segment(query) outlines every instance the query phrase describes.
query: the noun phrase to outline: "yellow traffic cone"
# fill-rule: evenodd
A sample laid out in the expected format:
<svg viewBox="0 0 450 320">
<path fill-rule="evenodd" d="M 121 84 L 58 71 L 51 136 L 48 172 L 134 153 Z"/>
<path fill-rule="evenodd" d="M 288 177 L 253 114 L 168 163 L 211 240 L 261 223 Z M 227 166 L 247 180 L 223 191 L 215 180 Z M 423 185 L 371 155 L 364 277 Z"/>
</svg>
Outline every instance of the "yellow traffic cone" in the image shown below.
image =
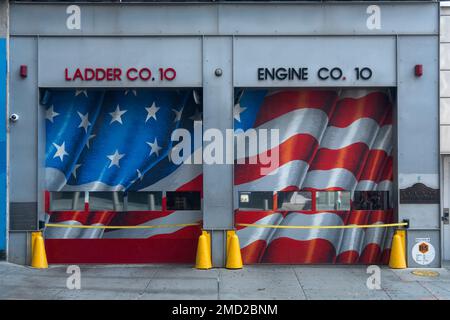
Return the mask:
<svg viewBox="0 0 450 320">
<path fill-rule="evenodd" d="M 402 269 L 406 268 L 406 259 L 403 241 L 402 240 L 402 236 L 396 232 L 393 237 L 391 248 L 390 258 L 389 263 L 389 267 L 393 269 Z"/>
<path fill-rule="evenodd" d="M 41 234 L 41 232 L 39 231 L 37 232 L 32 232 L 31 235 L 31 256 L 33 256 L 34 248 L 35 240 L 37 236 Z"/>
<path fill-rule="evenodd" d="M 231 269 L 241 269 L 243 266 L 239 241 L 238 237 L 234 232 L 230 237 L 229 242 L 228 240 L 227 255 L 226 268 Z"/>
<path fill-rule="evenodd" d="M 406 253 L 406 230 L 402 229 L 397 229 L 395 233 L 399 235 L 400 235 L 400 236 L 402 240 L 402 244 L 404 252 Z"/>
<path fill-rule="evenodd" d="M 45 246 L 43 237 L 41 232 L 38 232 L 34 237 L 34 245 L 32 245 L 32 258 L 31 267 L 36 268 L 43 269 L 48 268 L 48 264 L 46 256 Z"/>
<path fill-rule="evenodd" d="M 230 246 L 230 240 L 233 234 L 234 236 L 235 232 L 234 230 L 228 230 L 226 234 L 227 234 L 227 241 L 226 245 L 227 255 L 228 257 L 228 250 Z"/>
<path fill-rule="evenodd" d="M 202 232 L 202 235 L 200 235 L 198 242 L 196 261 L 196 266 L 194 266 L 198 269 L 208 269 L 212 268 L 210 244 L 208 244 L 208 236 Z"/>
<path fill-rule="evenodd" d="M 202 233 L 204 235 L 207 237 L 208 251 L 211 255 L 211 237 L 209 232 L 203 230 Z"/>
</svg>

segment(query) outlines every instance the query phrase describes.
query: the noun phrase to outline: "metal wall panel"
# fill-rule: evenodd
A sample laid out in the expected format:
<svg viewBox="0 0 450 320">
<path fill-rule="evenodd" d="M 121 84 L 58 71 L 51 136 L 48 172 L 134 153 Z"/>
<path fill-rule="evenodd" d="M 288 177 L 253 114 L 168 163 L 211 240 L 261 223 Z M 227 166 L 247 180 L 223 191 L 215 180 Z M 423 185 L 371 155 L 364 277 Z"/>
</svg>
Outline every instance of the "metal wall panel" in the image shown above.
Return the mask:
<svg viewBox="0 0 450 320">
<path fill-rule="evenodd" d="M 440 71 L 440 97 L 445 97 L 450 98 L 450 70 L 448 71 Z"/>
<path fill-rule="evenodd" d="M 441 98 L 440 101 L 440 123 L 443 124 L 450 124 L 450 98 Z"/>
<path fill-rule="evenodd" d="M 410 187 L 416 183 L 421 183 L 433 189 L 439 189 L 439 137 L 438 133 L 439 113 L 439 72 L 438 60 L 439 40 L 438 36 L 423 37 L 416 36 L 412 37 L 398 37 L 398 79 L 397 102 L 397 173 L 398 189 L 404 189 Z M 436 230 L 440 227 L 440 204 L 421 204 L 411 205 L 399 203 L 398 208 L 399 220 L 410 219 L 410 231 L 428 226 Z M 423 76 L 417 78 L 414 74 L 415 64 L 422 64 L 424 69 Z"/>
<path fill-rule="evenodd" d="M 269 86 L 290 87 L 304 87 L 319 86 L 323 87 L 374 86 L 396 86 L 395 37 L 331 37 L 236 37 L 234 45 L 234 64 L 233 68 L 235 76 L 234 85 L 238 87 L 265 87 Z M 258 68 L 280 68 L 278 67 L 291 68 L 308 67 L 308 80 L 258 80 Z M 337 80 L 333 80 L 330 76 L 327 80 L 321 80 L 318 75 L 319 70 L 324 67 L 331 69 L 338 67 L 343 71 L 343 76 Z M 357 79 L 355 68 L 367 68 L 372 69 L 372 77 L 367 80 Z M 326 76 L 330 73 L 326 72 L 322 76 Z"/>
<path fill-rule="evenodd" d="M 125 6 L 121 4 L 78 4 L 81 15 L 80 29 L 69 29 L 66 24 L 73 12 L 68 6 L 74 4 L 24 4 L 16 3 L 11 5 L 11 35 L 18 35 L 133 35 L 196 35 L 278 35 L 361 34 L 370 35 L 385 34 L 438 34 L 438 5 L 432 2 L 410 3 L 376 3 L 380 10 L 381 22 L 379 28 L 368 27 L 368 21 L 373 14 L 371 3 L 298 3 L 256 3 L 244 4 L 229 3 L 177 4 L 132 4 Z"/>
<path fill-rule="evenodd" d="M 439 204 L 401 204 L 401 211 L 402 219 L 408 219 L 412 227 L 423 228 L 435 229 L 439 229 L 441 221 L 440 220 L 440 215 L 435 214 L 439 212 Z"/>
<path fill-rule="evenodd" d="M 440 154 L 446 153 L 450 153 L 450 98 L 441 98 L 440 101 Z"/>
<path fill-rule="evenodd" d="M 441 70 L 444 69 L 450 70 L 450 43 L 442 43 L 441 41 L 440 48 L 440 66 Z"/>
<path fill-rule="evenodd" d="M 37 168 L 38 164 L 37 151 L 37 139 L 38 111 L 39 107 L 38 102 L 38 96 L 37 77 L 38 73 L 37 64 L 38 57 L 37 50 L 37 40 L 34 38 L 11 38 L 10 43 L 10 114 L 15 113 L 19 116 L 19 121 L 10 124 L 9 129 L 10 140 L 9 197 L 9 202 L 37 202 Z M 27 78 L 21 78 L 19 74 L 20 65 L 24 64 L 28 66 L 28 74 Z"/>
<path fill-rule="evenodd" d="M 8 253 L 8 261 L 12 263 L 23 265 L 30 265 L 31 261 L 31 257 L 30 253 L 31 253 L 30 247 L 31 237 L 30 233 L 24 232 L 9 232 Z"/>
<path fill-rule="evenodd" d="M 450 137 L 450 126 L 447 126 L 441 125 L 440 130 L 440 138 L 441 136 L 440 145 L 440 152 L 443 153 L 450 153 L 450 139 L 447 138 Z"/>
<path fill-rule="evenodd" d="M 71 15 L 66 13 L 67 8 L 73 3 L 59 4 L 34 4 L 30 5 L 22 4 L 11 4 L 11 35 L 17 34 L 90 35 L 94 34 L 113 35 L 124 35 L 128 34 L 153 35 L 169 34 L 184 35 L 215 33 L 217 29 L 216 16 L 216 10 L 215 6 L 201 5 L 197 6 L 189 5 L 133 4 L 125 6 L 121 4 L 96 4 L 90 3 L 78 4 L 81 9 L 81 29 L 68 29 L 66 25 L 67 18 Z"/>
<path fill-rule="evenodd" d="M 139 38 L 92 38 L 86 37 L 66 38 L 52 37 L 52 38 L 39 38 L 39 69 L 43 71 L 39 73 L 39 86 L 44 87 L 171 87 L 198 87 L 202 85 L 201 64 L 201 37 Z M 72 78 L 76 68 L 122 68 L 121 80 L 111 81 L 82 81 L 78 79 L 74 81 L 65 81 L 65 68 L 69 68 L 69 78 Z M 146 67 L 152 71 L 152 78 L 147 81 L 140 80 L 130 81 L 124 74 L 128 68 L 133 67 L 138 69 Z M 172 68 L 176 70 L 176 78 L 171 81 L 159 79 L 158 68 Z M 133 72 L 133 77 L 137 75 Z"/>
<path fill-rule="evenodd" d="M 439 107 L 438 86 L 439 82 L 438 71 L 438 50 L 439 46 L 438 37 L 398 37 L 398 80 L 399 84 L 398 93 L 398 149 L 399 173 L 413 173 L 438 174 L 438 139 L 437 126 L 439 114 Z M 421 63 L 424 67 L 424 73 L 422 77 L 414 77 L 414 66 Z"/>
<path fill-rule="evenodd" d="M 440 28 L 440 72 L 440 96 L 445 98 L 440 98 L 440 153 L 450 153 L 450 127 L 446 125 L 450 125 L 450 52 L 450 8 L 446 7 L 441 7 Z"/>
<path fill-rule="evenodd" d="M 275 6 L 262 4 L 256 8 L 252 5 L 225 5 L 220 8 L 219 32 L 223 34 L 256 34 L 260 35 L 275 34 L 306 34 L 310 35 L 327 34 L 366 34 L 370 35 L 379 34 L 407 33 L 411 34 L 436 33 L 438 29 L 438 21 L 433 18 L 437 16 L 437 7 L 428 3 L 402 5 L 401 3 L 393 4 L 375 4 L 380 8 L 381 18 L 380 29 L 368 29 L 367 24 L 371 4 L 339 3 L 328 4 L 318 3 L 314 5 L 308 4 L 288 4 Z"/>
<path fill-rule="evenodd" d="M 233 120 L 232 53 L 232 37 L 205 37 L 203 44 L 203 80 L 203 132 L 209 129 L 221 131 L 223 137 L 227 137 L 226 130 L 233 128 Z M 206 164 L 204 159 L 203 170 L 203 214 L 204 228 L 212 231 L 213 266 L 224 266 L 226 258 L 226 239 L 225 230 L 234 228 L 233 195 L 233 163 L 226 164 L 224 159 L 224 164 Z M 221 70 L 220 77 L 215 73 Z"/>
<path fill-rule="evenodd" d="M 448 9 L 444 11 L 442 11 L 440 19 L 440 40 L 444 42 L 450 42 L 450 12 Z"/>
<path fill-rule="evenodd" d="M 233 129 L 233 114 L 232 61 L 232 39 L 229 37 L 205 37 L 203 47 L 204 64 L 203 69 L 204 78 L 203 99 L 204 106 L 203 121 L 203 131 L 210 129 L 218 129 L 226 138 L 226 129 Z M 233 227 L 232 191 L 233 181 L 233 164 L 203 164 L 204 220 L 204 227 L 207 229 L 228 229 Z M 216 69 L 221 69 L 223 74 L 219 77 L 215 75 Z"/>
<path fill-rule="evenodd" d="M 409 268 L 421 268 L 425 267 L 432 268 L 438 268 L 441 266 L 440 241 L 440 235 L 438 230 L 410 230 L 407 234 L 407 264 Z M 423 242 L 425 240 L 427 244 L 432 246 L 432 248 L 434 251 L 434 257 L 432 260 L 430 255 L 426 255 L 428 260 L 424 263 L 423 258 L 413 256 L 417 251 L 412 249 L 414 246 Z M 426 248 L 430 251 L 431 251 L 431 248 Z"/>
</svg>

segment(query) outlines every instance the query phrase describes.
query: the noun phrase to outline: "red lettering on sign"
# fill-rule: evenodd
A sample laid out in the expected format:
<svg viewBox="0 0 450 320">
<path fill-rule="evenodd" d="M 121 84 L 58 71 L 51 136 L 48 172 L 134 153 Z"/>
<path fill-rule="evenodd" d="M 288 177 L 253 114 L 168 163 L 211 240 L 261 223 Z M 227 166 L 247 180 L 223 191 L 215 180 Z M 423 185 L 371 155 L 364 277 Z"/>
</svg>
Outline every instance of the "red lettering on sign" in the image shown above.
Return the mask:
<svg viewBox="0 0 450 320">
<path fill-rule="evenodd" d="M 112 81 L 113 79 L 113 70 L 111 68 L 107 68 L 106 71 L 106 80 L 108 81 Z"/>
<path fill-rule="evenodd" d="M 115 68 L 114 71 L 114 80 L 116 80 L 121 81 L 121 77 L 122 71 L 120 68 Z"/>
<path fill-rule="evenodd" d="M 133 81 L 137 80 L 138 77 L 136 76 L 132 76 L 131 73 L 136 73 L 137 71 L 137 69 L 135 68 L 129 68 L 127 71 L 127 75 L 126 73 L 127 78 L 131 81 Z"/>
<path fill-rule="evenodd" d="M 65 68 L 65 80 L 67 81 L 71 81 L 71 79 L 68 75 L 68 68 Z"/>
<path fill-rule="evenodd" d="M 102 68 L 96 68 L 95 71 L 96 72 L 96 76 L 95 80 L 97 81 L 101 81 L 105 79 L 106 75 L 105 70 Z"/>
<path fill-rule="evenodd" d="M 86 68 L 84 74 L 84 80 L 86 81 L 90 81 L 94 79 L 95 77 L 95 73 L 94 69 L 90 68 Z"/>
<path fill-rule="evenodd" d="M 74 81 L 78 79 L 83 80 L 83 76 L 82 73 L 78 67 L 75 72 L 72 80 Z"/>
<path fill-rule="evenodd" d="M 150 68 L 146 67 L 140 68 L 131 67 L 122 73 L 123 69 L 114 67 L 110 68 L 97 68 L 88 67 L 84 68 L 76 68 L 72 75 L 68 67 L 64 69 L 64 76 L 66 81 L 104 81 L 122 81 L 122 75 L 124 74 L 127 80 L 131 81 L 142 80 L 142 81 L 155 80 L 152 76 L 152 72 Z M 166 80 L 170 81 L 176 78 L 176 71 L 172 68 L 163 69 L 159 67 L 160 73 L 160 80 L 162 81 Z"/>
<path fill-rule="evenodd" d="M 139 72 L 139 78 L 142 80 L 146 81 L 146 80 L 150 79 L 151 75 L 152 75 L 150 69 L 146 68 L 142 68 Z"/>
</svg>

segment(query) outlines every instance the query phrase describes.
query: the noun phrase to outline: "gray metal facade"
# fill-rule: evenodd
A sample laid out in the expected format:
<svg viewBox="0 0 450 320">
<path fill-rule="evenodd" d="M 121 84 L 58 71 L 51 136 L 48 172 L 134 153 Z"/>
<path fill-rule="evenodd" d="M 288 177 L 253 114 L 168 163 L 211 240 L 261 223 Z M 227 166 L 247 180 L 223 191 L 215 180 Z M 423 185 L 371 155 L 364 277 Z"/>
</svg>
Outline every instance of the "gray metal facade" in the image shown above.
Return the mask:
<svg viewBox="0 0 450 320">
<path fill-rule="evenodd" d="M 395 119 L 395 146 L 394 199 L 399 220 L 410 219 L 410 237 L 416 232 L 424 233 L 436 243 L 440 242 L 440 204 L 400 204 L 398 192 L 420 181 L 433 188 L 439 187 L 439 4 L 435 2 L 390 2 L 301 3 L 265 3 L 129 4 L 125 5 L 80 3 L 81 23 L 79 28 L 68 28 L 68 4 L 16 3 L 11 4 L 10 51 L 10 112 L 19 114 L 21 119 L 9 127 L 10 151 L 9 190 L 10 203 L 37 204 L 37 214 L 43 214 L 43 111 L 38 108 L 38 87 L 94 86 L 90 84 L 64 82 L 63 68 L 93 65 L 142 65 L 175 64 L 179 77 L 169 86 L 178 87 L 203 87 L 204 99 L 203 128 L 214 128 L 224 131 L 233 127 L 233 87 L 388 87 L 398 89 Z M 205 229 L 212 230 L 214 266 L 224 266 L 226 230 L 233 227 L 233 165 L 203 165 L 204 188 L 203 209 Z M 311 76 L 307 81 L 277 82 L 260 82 L 254 75 L 258 66 L 292 66 L 339 66 L 349 75 L 356 66 L 370 66 L 375 75 L 365 82 L 350 78 L 346 81 L 320 81 Z M 9 247 L 11 261 L 23 263 L 27 258 L 26 231 L 13 231 Z M 144 83 L 122 81 L 113 85 L 122 87 L 148 86 Z M 374 10 L 380 13 L 380 26 L 372 26 L 370 20 Z M 23 63 L 28 66 L 28 79 L 20 78 L 18 69 Z M 419 78 L 414 76 L 415 64 L 423 64 L 424 74 Z M 214 74 L 219 67 L 224 72 L 220 78 Z M 93 85 L 103 87 L 103 82 Z"/>
<path fill-rule="evenodd" d="M 441 129 L 441 154 L 450 154 L 450 139 L 448 138 L 450 135 L 450 53 L 450 7 L 443 7 L 441 10 L 441 17 L 440 21 L 441 25 L 440 42 L 441 40 L 440 51 L 440 73 L 441 71 L 440 80 L 441 78 L 440 87 L 440 103 L 441 115 L 440 119 Z"/>
</svg>

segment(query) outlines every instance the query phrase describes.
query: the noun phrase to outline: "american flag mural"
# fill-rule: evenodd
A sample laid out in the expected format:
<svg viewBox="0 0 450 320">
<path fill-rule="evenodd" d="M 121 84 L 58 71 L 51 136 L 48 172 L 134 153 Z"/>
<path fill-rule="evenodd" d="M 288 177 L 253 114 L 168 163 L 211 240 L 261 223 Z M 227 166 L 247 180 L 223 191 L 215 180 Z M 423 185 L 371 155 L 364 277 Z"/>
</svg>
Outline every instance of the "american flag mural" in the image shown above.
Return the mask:
<svg viewBox="0 0 450 320">
<path fill-rule="evenodd" d="M 235 109 L 235 128 L 264 128 L 279 129 L 279 145 L 274 147 L 280 151 L 279 166 L 269 175 L 260 174 L 261 164 L 240 163 L 235 165 L 235 199 L 239 192 L 258 191 L 272 191 L 276 202 L 276 192 L 307 190 L 315 194 L 319 191 L 362 191 L 392 191 L 392 107 L 388 91 L 363 89 L 326 90 L 304 89 L 283 90 L 248 90 L 238 93 Z M 392 209 L 376 210 L 279 210 L 275 207 L 268 210 L 239 210 L 235 202 L 236 213 L 235 217 L 244 263 L 345 263 L 387 263 L 392 229 L 382 228 L 358 229 L 294 229 L 258 228 L 239 224 L 264 224 L 284 226 L 336 226 L 391 223 L 393 216 Z"/>
<path fill-rule="evenodd" d="M 51 211 L 49 205 L 50 193 L 54 191 L 89 192 L 103 191 L 114 192 L 149 191 L 202 191 L 202 175 L 201 164 L 174 164 L 170 159 L 169 152 L 173 146 L 171 135 L 175 129 L 180 128 L 193 132 L 195 121 L 201 121 L 202 115 L 201 92 L 193 89 L 173 90 L 153 90 L 137 89 L 115 90 L 53 90 L 41 90 L 41 103 L 46 109 L 46 213 L 45 222 L 69 225 L 118 226 L 135 226 L 177 224 L 200 224 L 196 226 L 171 227 L 148 229 L 113 229 L 45 228 L 46 245 L 49 261 L 62 263 L 79 262 L 107 263 L 112 262 L 191 262 L 194 258 L 202 218 L 201 211 L 167 210 L 164 197 L 161 210 L 148 211 L 92 210 L 88 207 L 78 211 Z"/>
<path fill-rule="evenodd" d="M 118 263 L 193 262 L 202 222 L 202 210 L 167 210 L 167 198 L 163 197 L 161 209 L 151 211 L 95 210 L 89 207 L 89 197 L 95 192 L 126 193 L 140 191 L 202 191 L 202 164 L 174 164 L 169 153 L 175 146 L 170 136 L 175 129 L 184 129 L 191 133 L 202 119 L 201 89 L 118 89 L 111 90 L 41 89 L 41 105 L 45 108 L 46 120 L 45 167 L 46 199 L 45 222 L 68 225 L 107 226 L 151 226 L 165 224 L 199 224 L 195 226 L 138 229 L 112 229 L 46 228 L 45 235 L 49 263 Z M 277 193 L 284 191 L 307 191 L 315 195 L 323 191 L 362 191 L 392 191 L 392 107 L 388 90 L 350 89 L 282 89 L 276 90 L 254 89 L 235 89 L 234 130 L 263 129 L 278 129 L 280 144 L 255 152 L 249 149 L 246 159 L 236 159 L 234 167 L 235 217 L 244 263 L 382 263 L 387 261 L 392 230 L 388 228 L 358 229 L 284 229 L 243 227 L 241 223 L 293 226 L 334 226 L 389 223 L 393 221 L 393 209 L 361 210 L 352 209 L 320 210 L 315 206 L 308 210 L 282 210 L 277 207 Z M 50 193 L 62 191 L 77 193 L 89 192 L 84 208 L 75 210 L 51 210 Z M 274 205 L 264 210 L 239 210 L 239 192 L 272 192 Z M 279 152 L 279 164 L 268 174 L 261 174 L 262 163 L 250 164 L 248 160 L 266 151 Z M 191 140 L 191 152 L 182 156 L 188 158 L 202 149 Z"/>
</svg>

